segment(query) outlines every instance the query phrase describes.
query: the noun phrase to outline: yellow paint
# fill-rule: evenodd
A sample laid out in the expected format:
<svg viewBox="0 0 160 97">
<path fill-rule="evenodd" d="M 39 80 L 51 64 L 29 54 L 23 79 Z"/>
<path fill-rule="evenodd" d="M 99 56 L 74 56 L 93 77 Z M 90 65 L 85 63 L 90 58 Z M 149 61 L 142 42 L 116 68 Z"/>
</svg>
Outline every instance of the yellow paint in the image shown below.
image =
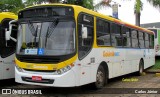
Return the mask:
<svg viewBox="0 0 160 97">
<path fill-rule="evenodd" d="M 0 12 L 0 24 L 3 20 L 3 19 L 7 18 L 12 19 L 18 19 L 18 18 L 14 13 L 8 12 Z"/>
<path fill-rule="evenodd" d="M 155 74 L 158 78 L 160 75 L 160 73 L 155 73 Z"/>
<path fill-rule="evenodd" d="M 16 57 L 15 60 L 16 65 L 17 65 L 22 68 L 26 69 L 39 70 L 57 70 L 62 68 L 66 66 L 71 64 L 72 63 L 76 61 L 77 57 L 77 55 L 75 55 L 75 56 L 63 62 L 62 62 L 55 64 L 48 64 L 34 63 L 20 62 Z"/>
<path fill-rule="evenodd" d="M 111 52 L 107 52 L 103 51 L 103 57 L 110 57 L 114 56 L 114 52 L 113 51 Z"/>
<path fill-rule="evenodd" d="M 103 51 L 103 57 L 108 57 L 119 56 L 119 52 L 109 51 Z"/>
<path fill-rule="evenodd" d="M 122 82 L 136 82 L 140 80 L 137 78 L 122 78 Z"/>
</svg>

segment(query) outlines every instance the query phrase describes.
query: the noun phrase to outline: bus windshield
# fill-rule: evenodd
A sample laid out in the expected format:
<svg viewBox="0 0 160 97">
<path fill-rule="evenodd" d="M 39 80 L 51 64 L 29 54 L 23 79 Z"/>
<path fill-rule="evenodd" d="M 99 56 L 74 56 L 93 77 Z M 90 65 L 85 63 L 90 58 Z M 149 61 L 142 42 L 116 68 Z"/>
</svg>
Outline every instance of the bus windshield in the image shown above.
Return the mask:
<svg viewBox="0 0 160 97">
<path fill-rule="evenodd" d="M 43 21 L 30 21 L 20 22 L 19 25 L 18 32 L 19 30 L 18 36 L 17 51 L 16 51 L 18 55 L 40 55 L 45 56 L 50 55 L 55 56 L 66 55 L 71 54 L 75 52 L 75 22 L 73 21 L 64 21 L 56 19 L 52 20 L 54 21 L 45 22 Z"/>
</svg>

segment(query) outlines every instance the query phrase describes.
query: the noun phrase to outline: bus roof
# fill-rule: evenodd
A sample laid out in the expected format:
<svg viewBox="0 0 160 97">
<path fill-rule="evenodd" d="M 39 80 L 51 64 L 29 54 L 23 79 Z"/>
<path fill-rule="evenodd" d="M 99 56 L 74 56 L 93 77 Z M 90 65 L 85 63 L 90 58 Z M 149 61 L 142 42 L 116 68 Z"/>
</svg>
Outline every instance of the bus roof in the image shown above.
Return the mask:
<svg viewBox="0 0 160 97">
<path fill-rule="evenodd" d="M 19 18 L 13 13 L 9 12 L 0 12 L 0 24 L 2 20 L 6 18 L 15 19 Z"/>
<path fill-rule="evenodd" d="M 22 10 L 21 11 L 35 7 L 42 6 L 50 6 L 54 5 L 59 6 L 70 6 L 74 8 L 74 10 L 75 8 L 77 13 L 84 12 L 86 12 L 87 13 L 95 16 L 98 17 L 105 19 L 118 24 L 126 26 L 132 28 L 145 32 L 146 32 L 150 34 L 154 34 L 154 32 L 149 30 L 145 28 L 144 28 L 134 25 L 127 23 L 115 18 L 111 17 L 107 15 L 104 15 L 100 13 L 90 10 L 80 6 L 76 5 L 66 4 L 55 3 L 51 4 L 44 4 L 32 6 L 30 6 Z"/>
</svg>

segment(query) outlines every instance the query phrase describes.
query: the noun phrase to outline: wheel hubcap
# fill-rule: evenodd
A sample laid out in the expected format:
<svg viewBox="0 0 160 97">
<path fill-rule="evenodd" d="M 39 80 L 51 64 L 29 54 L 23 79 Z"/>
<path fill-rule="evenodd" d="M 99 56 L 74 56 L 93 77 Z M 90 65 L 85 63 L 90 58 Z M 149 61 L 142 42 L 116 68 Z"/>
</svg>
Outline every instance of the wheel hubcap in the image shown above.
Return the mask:
<svg viewBox="0 0 160 97">
<path fill-rule="evenodd" d="M 104 80 L 104 76 L 103 72 L 99 71 L 97 73 L 97 83 L 99 86 L 103 86 Z"/>
</svg>

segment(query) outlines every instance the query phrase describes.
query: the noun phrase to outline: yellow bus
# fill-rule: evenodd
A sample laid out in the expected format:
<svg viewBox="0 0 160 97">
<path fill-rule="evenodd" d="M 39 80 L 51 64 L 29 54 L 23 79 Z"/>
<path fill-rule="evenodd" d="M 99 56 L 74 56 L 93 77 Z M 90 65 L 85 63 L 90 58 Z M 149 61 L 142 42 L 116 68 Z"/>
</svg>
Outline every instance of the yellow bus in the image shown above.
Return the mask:
<svg viewBox="0 0 160 97">
<path fill-rule="evenodd" d="M 92 83 L 95 88 L 101 88 L 107 83 L 108 79 L 127 74 L 134 72 L 139 72 L 140 75 L 143 71 L 143 70 L 155 64 L 154 36 L 153 32 L 149 30 L 136 26 L 126 23 L 111 17 L 107 16 L 101 14 L 76 5 L 58 4 L 51 4 L 47 5 L 39 5 L 26 8 L 22 10 L 18 13 L 18 30 L 16 56 L 15 60 L 16 64 L 15 69 L 15 81 L 19 83 L 48 86 L 59 87 L 71 87 L 80 86 Z"/>
<path fill-rule="evenodd" d="M 6 40 L 5 38 L 5 34 L 8 29 L 9 31 L 9 22 L 18 18 L 15 14 L 8 12 L 0 12 L 0 80 L 5 79 L 14 78 L 15 74 L 14 73 L 14 55 L 16 47 L 16 42 L 11 40 Z M 17 32 L 17 31 L 14 33 L 10 35 L 14 37 L 16 38 Z"/>
</svg>

